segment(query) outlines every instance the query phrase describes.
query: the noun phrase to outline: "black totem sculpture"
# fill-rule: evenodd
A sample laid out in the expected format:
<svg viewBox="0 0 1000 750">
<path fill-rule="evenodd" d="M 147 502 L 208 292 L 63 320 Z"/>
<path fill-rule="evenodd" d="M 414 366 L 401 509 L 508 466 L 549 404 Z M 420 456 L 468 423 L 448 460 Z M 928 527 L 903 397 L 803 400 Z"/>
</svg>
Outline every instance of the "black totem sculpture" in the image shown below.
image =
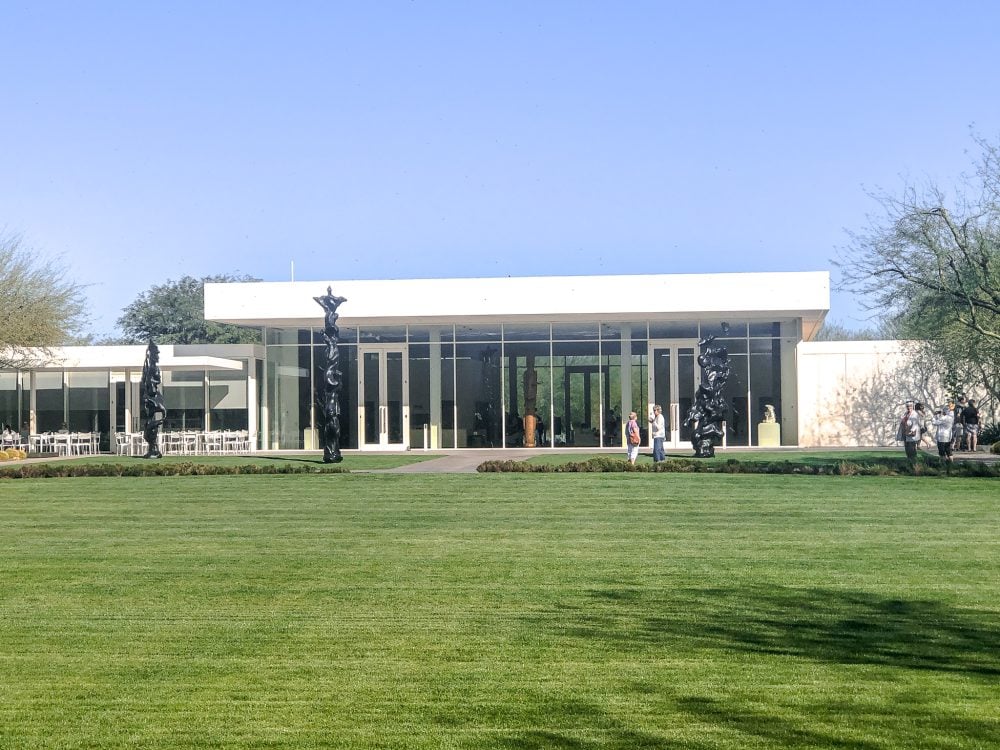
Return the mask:
<svg viewBox="0 0 1000 750">
<path fill-rule="evenodd" d="M 332 295 L 332 288 L 328 286 L 327 294 L 313 299 L 325 309 L 324 326 L 325 355 L 324 385 L 320 404 L 322 416 L 321 436 L 324 451 L 323 462 L 328 463 L 340 462 L 343 458 L 340 449 L 340 394 L 342 382 L 339 360 L 339 329 L 336 323 L 338 318 L 337 309 L 347 298 Z"/>
<path fill-rule="evenodd" d="M 162 454 L 159 448 L 159 431 L 165 420 L 166 412 L 161 385 L 162 381 L 159 363 L 159 349 L 151 339 L 145 357 L 140 385 L 141 401 L 144 421 L 143 434 L 148 447 L 144 458 L 161 458 Z"/>
<path fill-rule="evenodd" d="M 696 393 L 696 399 L 686 416 L 684 425 L 692 429 L 692 443 L 696 457 L 713 457 L 715 453 L 714 439 L 723 437 L 723 423 L 726 406 L 723 391 L 730 374 L 728 351 L 725 347 L 711 345 L 716 338 L 713 333 L 699 340 L 700 353 L 697 360 L 701 368 L 701 384 Z M 721 328 L 724 335 L 729 329 L 728 323 L 722 323 Z"/>
</svg>

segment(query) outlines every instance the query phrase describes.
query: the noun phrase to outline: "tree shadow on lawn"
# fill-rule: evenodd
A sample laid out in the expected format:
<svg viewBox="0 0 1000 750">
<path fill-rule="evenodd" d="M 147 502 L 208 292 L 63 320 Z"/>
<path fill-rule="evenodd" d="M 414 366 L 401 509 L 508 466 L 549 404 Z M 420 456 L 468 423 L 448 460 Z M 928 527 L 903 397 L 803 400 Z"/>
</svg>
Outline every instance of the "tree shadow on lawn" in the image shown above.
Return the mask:
<svg viewBox="0 0 1000 750">
<path fill-rule="evenodd" d="M 959 609 L 940 602 L 886 598 L 867 592 L 756 586 L 745 588 L 678 589 L 664 594 L 626 587 L 586 591 L 586 599 L 563 605 L 530 623 L 530 627 L 563 638 L 580 638 L 639 656 L 648 650 L 670 650 L 674 655 L 710 650 L 795 657 L 840 665 L 871 665 L 930 672 L 992 684 L 1000 674 L 1000 627 L 993 611 Z M 672 692 L 668 683 L 635 682 L 622 689 L 661 704 L 664 711 L 674 715 L 668 726 L 677 727 L 677 715 L 689 717 L 681 740 L 638 729 L 610 714 L 606 705 L 587 706 L 577 700 L 547 706 L 550 721 L 533 722 L 538 729 L 499 736 L 493 746 L 510 750 L 595 750 L 599 748 L 678 748 L 739 747 L 743 742 L 762 747 L 884 748 L 886 736 L 894 738 L 888 746 L 952 747 L 960 740 L 974 746 L 1000 746 L 1000 724 L 966 712 L 957 702 L 954 706 L 934 687 L 909 693 L 908 700 L 890 700 L 891 710 L 846 696 L 831 704 L 821 693 L 816 699 L 824 703 L 767 707 L 759 700 L 742 700 L 717 691 L 709 695 Z M 594 728 L 589 734 L 558 729 L 573 725 Z M 892 681 L 891 673 L 874 679 Z"/>
<path fill-rule="evenodd" d="M 637 589 L 615 588 L 588 591 L 589 607 L 581 608 L 571 632 L 582 637 L 649 645 L 685 640 L 690 647 L 802 657 L 836 664 L 864 664 L 937 671 L 994 679 L 1000 676 L 1000 625 L 995 612 L 971 609 L 959 609 L 937 601 L 884 598 L 868 592 L 794 588 L 761 585 L 742 588 L 676 589 L 663 596 Z"/>
</svg>

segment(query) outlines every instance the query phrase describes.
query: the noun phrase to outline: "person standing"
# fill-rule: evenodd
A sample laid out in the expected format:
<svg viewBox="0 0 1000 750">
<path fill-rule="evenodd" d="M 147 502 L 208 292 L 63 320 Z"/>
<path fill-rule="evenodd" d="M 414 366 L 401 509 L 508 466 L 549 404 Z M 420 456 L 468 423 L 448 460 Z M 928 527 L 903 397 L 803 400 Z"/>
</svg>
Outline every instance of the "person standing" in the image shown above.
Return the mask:
<svg viewBox="0 0 1000 750">
<path fill-rule="evenodd" d="M 916 461 L 917 451 L 917 447 L 921 437 L 921 423 L 913 401 L 906 401 L 906 412 L 902 418 L 899 429 L 898 436 L 903 440 L 906 457 L 911 464 Z"/>
<path fill-rule="evenodd" d="M 636 412 L 632 411 L 626 424 L 627 457 L 630 464 L 635 465 L 638 455 L 641 436 Z"/>
<path fill-rule="evenodd" d="M 652 415 L 648 418 L 652 428 L 651 434 L 653 441 L 653 456 L 654 464 L 664 460 L 665 422 L 662 412 L 661 405 L 654 405 Z"/>
<path fill-rule="evenodd" d="M 932 422 L 939 455 L 943 460 L 949 463 L 953 462 L 952 439 L 952 432 L 954 421 L 953 413 L 949 410 L 944 410 L 938 408 L 934 410 Z"/>
<path fill-rule="evenodd" d="M 919 423 L 919 429 L 918 448 L 919 448 L 928 432 L 928 423 L 929 421 L 926 412 L 926 405 L 919 401 L 915 403 L 914 407 Z"/>
<path fill-rule="evenodd" d="M 955 422 L 953 428 L 953 442 L 955 451 L 961 451 L 966 449 L 966 434 L 964 422 L 964 411 L 967 405 L 966 396 L 960 395 L 957 400 L 954 410 L 954 414 Z"/>
<path fill-rule="evenodd" d="M 946 411 L 950 413 L 953 419 L 952 434 L 952 451 L 958 450 L 961 439 L 960 432 L 962 428 L 960 421 L 960 410 L 957 406 L 955 399 L 950 400 Z"/>
<path fill-rule="evenodd" d="M 968 446 L 969 451 L 974 452 L 977 450 L 979 427 L 979 411 L 973 399 L 969 399 L 968 403 L 963 412 L 963 418 Z"/>
</svg>

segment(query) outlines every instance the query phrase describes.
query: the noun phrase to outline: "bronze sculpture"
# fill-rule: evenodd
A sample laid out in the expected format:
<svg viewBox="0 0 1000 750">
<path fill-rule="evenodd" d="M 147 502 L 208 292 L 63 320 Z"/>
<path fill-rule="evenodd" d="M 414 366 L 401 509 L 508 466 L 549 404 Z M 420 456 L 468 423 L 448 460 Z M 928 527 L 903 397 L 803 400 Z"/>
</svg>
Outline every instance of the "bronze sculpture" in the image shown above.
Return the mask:
<svg viewBox="0 0 1000 750">
<path fill-rule="evenodd" d="M 145 357 L 140 385 L 140 392 L 144 422 L 143 435 L 148 447 L 144 458 L 161 458 L 162 454 L 159 448 L 159 431 L 165 420 L 166 412 L 161 386 L 161 374 L 159 364 L 159 349 L 151 339 Z"/>
<path fill-rule="evenodd" d="M 324 454 L 323 459 L 324 463 L 335 463 L 343 460 L 340 449 L 340 394 L 342 383 L 339 361 L 339 329 L 336 323 L 338 316 L 337 309 L 347 298 L 332 295 L 332 288 L 328 286 L 326 294 L 313 299 L 325 309 L 324 324 L 325 358 L 324 385 L 320 401 L 322 420 L 320 428 Z"/>
<path fill-rule="evenodd" d="M 715 453 L 714 440 L 723 437 L 723 423 L 726 406 L 723 391 L 730 374 L 728 351 L 724 346 L 712 346 L 717 336 L 710 334 L 698 341 L 701 352 L 697 359 L 701 369 L 701 384 L 697 389 L 695 402 L 689 410 L 684 421 L 684 425 L 692 428 L 691 442 L 697 457 L 713 457 Z M 729 331 L 729 324 L 722 323 L 721 328 L 724 335 Z"/>
</svg>

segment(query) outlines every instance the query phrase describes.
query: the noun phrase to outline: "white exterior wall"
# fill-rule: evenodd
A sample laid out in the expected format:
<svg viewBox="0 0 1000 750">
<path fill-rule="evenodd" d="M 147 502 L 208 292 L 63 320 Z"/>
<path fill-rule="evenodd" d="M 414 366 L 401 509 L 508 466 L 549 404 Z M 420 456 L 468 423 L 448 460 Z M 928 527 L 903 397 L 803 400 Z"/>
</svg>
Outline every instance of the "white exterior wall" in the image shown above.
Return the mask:
<svg viewBox="0 0 1000 750">
<path fill-rule="evenodd" d="M 799 444 L 804 447 L 823 446 L 894 446 L 896 428 L 906 400 L 921 401 L 928 405 L 928 416 L 934 406 L 946 405 L 950 394 L 943 391 L 941 373 L 921 371 L 912 364 L 907 349 L 910 343 L 903 341 L 844 341 L 840 342 L 801 342 L 797 351 L 798 370 Z"/>
</svg>

